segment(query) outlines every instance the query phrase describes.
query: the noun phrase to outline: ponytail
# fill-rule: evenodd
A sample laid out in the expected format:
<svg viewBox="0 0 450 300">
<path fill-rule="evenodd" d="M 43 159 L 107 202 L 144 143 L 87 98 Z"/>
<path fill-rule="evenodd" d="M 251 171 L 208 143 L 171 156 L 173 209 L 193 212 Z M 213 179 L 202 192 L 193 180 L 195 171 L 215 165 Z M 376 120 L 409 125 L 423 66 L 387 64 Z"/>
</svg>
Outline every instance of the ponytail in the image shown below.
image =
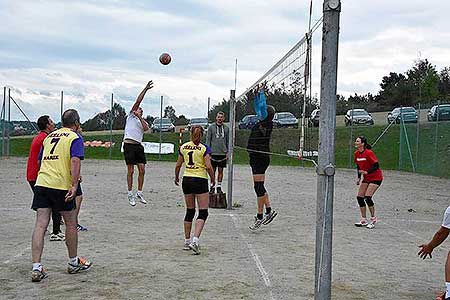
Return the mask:
<svg viewBox="0 0 450 300">
<path fill-rule="evenodd" d="M 203 131 L 204 131 L 203 127 L 199 126 L 193 126 L 191 129 L 191 139 L 194 144 L 197 145 L 199 144 L 203 136 Z"/>
<path fill-rule="evenodd" d="M 368 150 L 372 149 L 372 147 L 369 143 L 368 145 L 367 138 L 364 136 L 359 136 L 358 138 L 362 141 L 360 142 L 364 144 L 364 148 L 366 149 L 370 149 Z"/>
</svg>

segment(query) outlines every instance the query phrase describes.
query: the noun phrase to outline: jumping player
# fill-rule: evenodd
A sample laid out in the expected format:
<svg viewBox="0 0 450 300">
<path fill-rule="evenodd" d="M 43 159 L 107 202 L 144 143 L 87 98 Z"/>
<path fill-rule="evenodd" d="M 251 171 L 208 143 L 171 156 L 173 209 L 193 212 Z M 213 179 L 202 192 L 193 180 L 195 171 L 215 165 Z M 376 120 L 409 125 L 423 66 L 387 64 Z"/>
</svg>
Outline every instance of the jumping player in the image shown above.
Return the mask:
<svg viewBox="0 0 450 300">
<path fill-rule="evenodd" d="M 143 196 L 143 187 L 145 172 L 146 159 L 143 146 L 141 144 L 144 132 L 149 130 L 149 126 L 143 117 L 143 110 L 140 105 L 144 98 L 147 91 L 153 88 L 153 82 L 149 81 L 143 90 L 142 90 L 132 108 L 127 118 L 124 133 L 124 147 L 123 145 L 124 152 L 124 156 L 127 167 L 127 175 L 128 197 L 129 204 L 132 206 L 136 206 L 136 200 L 132 192 L 133 180 L 134 166 L 137 165 L 139 174 L 138 177 L 138 189 L 135 197 L 143 204 L 147 204 L 147 202 Z"/>
<path fill-rule="evenodd" d="M 182 187 L 186 205 L 186 212 L 184 220 L 184 227 L 185 239 L 184 250 L 192 250 L 196 255 L 200 254 L 199 243 L 199 239 L 208 216 L 209 197 L 208 180 L 208 174 L 211 180 L 211 186 L 214 186 L 215 182 L 213 169 L 211 165 L 210 157 L 211 151 L 209 147 L 200 142 L 203 136 L 203 128 L 200 126 L 193 126 L 191 129 L 191 141 L 183 144 L 180 148 L 178 158 L 175 169 L 175 184 L 179 186 L 179 175 L 181 167 L 184 162 L 185 168 L 182 183 Z M 192 222 L 194 218 L 196 210 L 196 198 L 198 204 L 199 210 L 195 225 L 194 233 L 191 240 L 191 234 Z"/>
<path fill-rule="evenodd" d="M 432 251 L 444 241 L 448 236 L 450 232 L 450 205 L 446 210 L 444 214 L 443 222 L 440 228 L 435 234 L 432 239 L 428 244 L 423 244 L 419 246 L 421 248 L 418 254 L 422 259 L 426 259 L 428 255 L 432 259 Z M 437 300 L 450 300 L 450 251 L 448 251 L 445 267 L 446 292 L 442 295 L 435 299 Z"/>
<path fill-rule="evenodd" d="M 260 86 L 248 97 L 254 97 L 254 107 L 259 120 L 251 130 L 250 136 L 249 136 L 247 148 L 249 155 L 250 164 L 253 176 L 254 187 L 257 197 L 257 214 L 254 219 L 254 223 L 248 227 L 252 230 L 257 230 L 262 224 L 266 225 L 272 222 L 277 215 L 277 212 L 271 208 L 269 197 L 264 185 L 265 177 L 265 173 L 270 163 L 270 142 L 273 125 L 273 119 L 275 112 L 275 108 L 270 105 L 266 105 L 264 86 Z M 263 215 L 264 207 L 266 208 L 265 215 Z"/>
<path fill-rule="evenodd" d="M 366 137 L 360 135 L 355 142 L 354 162 L 357 164 L 357 173 L 358 177 L 356 183 L 359 187 L 357 199 L 360 208 L 361 220 L 354 226 L 361 227 L 366 227 L 372 230 L 377 222 L 377 218 L 375 215 L 375 206 L 372 197 L 378 189 L 381 184 L 383 179 L 383 175 L 379 165 L 378 160 L 367 141 Z M 371 216 L 369 222 L 366 220 L 366 204 L 369 209 Z"/>
</svg>

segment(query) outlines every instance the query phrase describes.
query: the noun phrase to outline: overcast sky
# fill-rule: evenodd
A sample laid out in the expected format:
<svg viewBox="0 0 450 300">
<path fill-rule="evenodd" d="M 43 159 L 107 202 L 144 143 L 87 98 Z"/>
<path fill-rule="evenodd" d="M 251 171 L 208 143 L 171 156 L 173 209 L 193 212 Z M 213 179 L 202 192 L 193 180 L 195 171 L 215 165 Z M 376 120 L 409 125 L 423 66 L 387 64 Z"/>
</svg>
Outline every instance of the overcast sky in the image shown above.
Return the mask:
<svg viewBox="0 0 450 300">
<path fill-rule="evenodd" d="M 1 86 L 10 86 L 13 98 L 18 101 L 28 116 L 34 120 L 41 114 L 50 114 L 58 121 L 60 92 L 64 91 L 65 108 L 77 108 L 83 121 L 108 108 L 112 92 L 116 100 L 128 110 L 148 80 L 153 79 L 155 86 L 147 95 L 143 104 L 144 114 L 159 115 L 160 95 L 164 96 L 164 104 L 174 106 L 177 115 L 184 114 L 187 118 L 205 116 L 207 111 L 207 97 L 214 104 L 229 96 L 229 90 L 234 88 L 234 61 L 238 58 L 237 94 L 241 93 L 286 53 L 307 32 L 309 0 L 200 0 L 96 1 L 0 0 L 0 78 Z M 343 95 L 377 93 L 381 78 L 391 72 L 405 72 L 419 57 L 426 58 L 440 70 L 450 64 L 450 20 L 447 15 L 450 8 L 450 1 L 438 0 L 342 0 L 339 59 L 338 92 Z M 319 93 L 321 40 L 321 30 L 317 30 L 314 37 L 314 92 Z M 321 17 L 323 1 L 313 0 L 313 22 Z M 164 67 L 157 59 L 163 51 L 172 55 L 172 63 Z M 14 108 L 12 114 L 13 119 L 23 119 Z"/>
</svg>

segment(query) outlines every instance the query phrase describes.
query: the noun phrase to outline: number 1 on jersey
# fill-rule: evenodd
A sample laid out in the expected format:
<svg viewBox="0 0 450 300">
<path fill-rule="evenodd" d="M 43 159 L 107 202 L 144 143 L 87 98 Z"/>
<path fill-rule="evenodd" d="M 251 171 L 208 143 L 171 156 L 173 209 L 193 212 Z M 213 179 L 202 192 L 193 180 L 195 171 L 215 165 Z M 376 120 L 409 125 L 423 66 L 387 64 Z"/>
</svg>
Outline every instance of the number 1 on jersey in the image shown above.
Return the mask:
<svg viewBox="0 0 450 300">
<path fill-rule="evenodd" d="M 188 152 L 189 159 L 188 164 L 188 165 L 192 166 L 194 165 L 193 156 L 194 151 L 192 151 Z"/>
</svg>

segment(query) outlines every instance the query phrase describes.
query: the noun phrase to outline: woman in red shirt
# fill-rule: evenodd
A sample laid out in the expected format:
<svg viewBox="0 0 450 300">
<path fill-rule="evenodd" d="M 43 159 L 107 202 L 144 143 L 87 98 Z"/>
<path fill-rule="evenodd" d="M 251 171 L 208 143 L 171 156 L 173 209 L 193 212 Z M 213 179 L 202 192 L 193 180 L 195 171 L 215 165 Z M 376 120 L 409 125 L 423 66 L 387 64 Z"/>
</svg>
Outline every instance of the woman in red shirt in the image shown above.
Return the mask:
<svg viewBox="0 0 450 300">
<path fill-rule="evenodd" d="M 370 229 L 374 228 L 378 218 L 375 215 L 375 207 L 372 198 L 375 193 L 381 184 L 383 179 L 383 175 L 379 165 L 378 160 L 367 141 L 366 137 L 360 135 L 355 142 L 355 148 L 357 149 L 354 154 L 354 162 L 356 163 L 357 167 L 358 178 L 356 183 L 359 187 L 357 198 L 359 206 L 360 206 L 361 218 L 360 222 L 354 224 L 359 228 L 364 226 Z M 371 216 L 369 222 L 366 220 L 366 205 L 368 206 Z"/>
</svg>

